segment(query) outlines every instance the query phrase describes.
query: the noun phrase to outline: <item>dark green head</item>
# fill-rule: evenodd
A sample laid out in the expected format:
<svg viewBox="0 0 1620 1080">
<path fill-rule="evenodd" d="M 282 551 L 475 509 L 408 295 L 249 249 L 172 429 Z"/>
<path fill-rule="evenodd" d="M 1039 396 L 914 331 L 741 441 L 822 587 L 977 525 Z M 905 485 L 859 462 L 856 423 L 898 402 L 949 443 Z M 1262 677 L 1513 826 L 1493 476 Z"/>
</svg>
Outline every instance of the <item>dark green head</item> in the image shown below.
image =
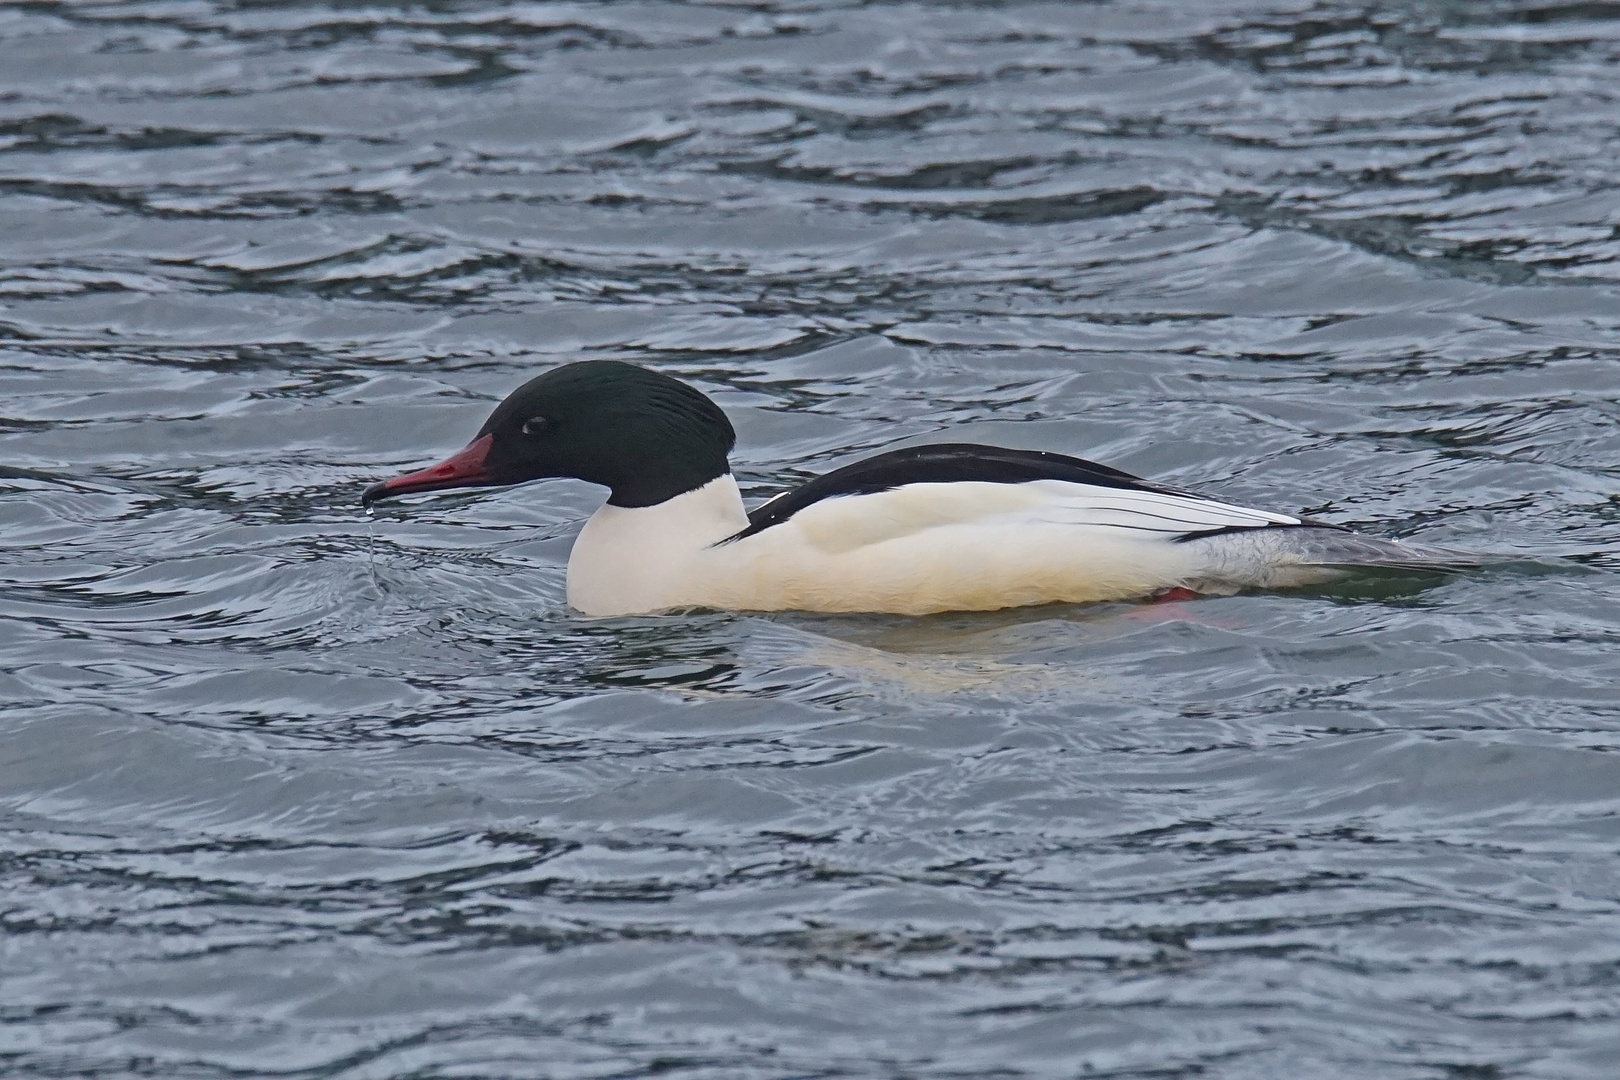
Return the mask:
<svg viewBox="0 0 1620 1080">
<path fill-rule="evenodd" d="M 724 412 L 701 392 L 668 376 L 620 361 L 594 360 L 564 365 L 526 382 L 500 403 L 468 446 L 438 466 L 369 487 L 361 498 L 364 505 L 396 495 L 458 487 L 509 485 L 542 478 L 576 478 L 611 488 L 609 504 L 625 507 L 653 506 L 729 473 L 728 457 L 736 436 Z"/>
</svg>

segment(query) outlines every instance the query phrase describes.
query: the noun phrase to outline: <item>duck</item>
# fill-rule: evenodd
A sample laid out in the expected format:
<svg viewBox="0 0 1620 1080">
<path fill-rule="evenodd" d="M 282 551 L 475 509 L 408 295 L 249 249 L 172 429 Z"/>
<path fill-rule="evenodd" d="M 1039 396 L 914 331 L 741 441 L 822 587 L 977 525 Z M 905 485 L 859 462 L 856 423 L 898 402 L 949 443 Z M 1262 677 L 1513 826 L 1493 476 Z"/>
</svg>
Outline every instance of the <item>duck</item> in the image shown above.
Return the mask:
<svg viewBox="0 0 1620 1080">
<path fill-rule="evenodd" d="M 653 369 L 617 360 L 595 359 L 562 364 L 524 383 L 499 403 L 468 445 L 435 466 L 370 485 L 361 496 L 362 506 L 411 494 L 571 477 L 608 489 L 606 501 L 585 523 L 572 546 L 566 573 L 567 604 L 588 617 L 656 614 L 691 609 L 916 614 L 1223 594 L 1315 584 L 1359 565 L 1427 569 L 1448 563 L 1450 553 L 1357 533 L 1331 523 L 1228 503 L 1065 454 L 970 443 L 930 443 L 889 450 L 827 472 L 748 510 L 729 466 L 736 434 L 723 409 L 695 387 Z"/>
</svg>

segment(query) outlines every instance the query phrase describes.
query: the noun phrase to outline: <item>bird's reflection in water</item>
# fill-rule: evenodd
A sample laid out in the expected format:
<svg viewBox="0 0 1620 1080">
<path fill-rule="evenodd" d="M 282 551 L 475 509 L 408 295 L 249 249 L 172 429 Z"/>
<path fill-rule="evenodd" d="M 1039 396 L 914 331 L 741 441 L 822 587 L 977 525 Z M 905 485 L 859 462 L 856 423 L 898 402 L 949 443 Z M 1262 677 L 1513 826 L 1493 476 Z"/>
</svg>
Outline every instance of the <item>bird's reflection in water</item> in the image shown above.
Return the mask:
<svg viewBox="0 0 1620 1080">
<path fill-rule="evenodd" d="M 1058 605 L 980 613 L 955 613 L 924 617 L 778 616 L 769 620 L 770 633 L 760 635 L 760 644 L 771 653 L 774 662 L 819 667 L 886 697 L 895 693 L 941 695 L 969 692 L 1019 698 L 1077 693 L 1091 696 L 1107 685 L 1107 672 L 1080 662 L 1076 652 L 1096 643 L 1139 631 L 1149 624 L 1186 617 L 1185 611 L 1172 611 L 1178 605 L 1106 605 Z"/>
</svg>

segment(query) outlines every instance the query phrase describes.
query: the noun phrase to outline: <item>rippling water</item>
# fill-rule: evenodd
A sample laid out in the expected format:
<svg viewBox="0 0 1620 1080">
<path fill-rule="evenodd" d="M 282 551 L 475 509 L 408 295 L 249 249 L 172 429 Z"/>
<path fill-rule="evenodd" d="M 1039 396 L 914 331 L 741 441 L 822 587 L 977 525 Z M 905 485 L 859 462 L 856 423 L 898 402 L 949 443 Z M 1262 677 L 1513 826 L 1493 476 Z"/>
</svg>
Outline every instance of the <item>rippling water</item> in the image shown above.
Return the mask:
<svg viewBox="0 0 1620 1080">
<path fill-rule="evenodd" d="M 0 923 L 0 1071 L 12 1076 L 713 1078 L 1614 1078 L 1620 1046 L 1620 3 L 755 3 L 35 2 L 0 6 Z M 578 356 L 622 356 L 692 380 L 723 402 L 741 431 L 737 473 L 751 497 L 896 442 L 946 436 L 1071 452 L 1255 505 L 1530 560 L 1452 579 L 1361 581 L 1330 591 L 915 619 L 702 615 L 587 621 L 562 603 L 568 544 L 600 494 L 573 482 L 441 497 L 361 516 L 360 487 L 461 446 L 507 389 Z"/>
</svg>

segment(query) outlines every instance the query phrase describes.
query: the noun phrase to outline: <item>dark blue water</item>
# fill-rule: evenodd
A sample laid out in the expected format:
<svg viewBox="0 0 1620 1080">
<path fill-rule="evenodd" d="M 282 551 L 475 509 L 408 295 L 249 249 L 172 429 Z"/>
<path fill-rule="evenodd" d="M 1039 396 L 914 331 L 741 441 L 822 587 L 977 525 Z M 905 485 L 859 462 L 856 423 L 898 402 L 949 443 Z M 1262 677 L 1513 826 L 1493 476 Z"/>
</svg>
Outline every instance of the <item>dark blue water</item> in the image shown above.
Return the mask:
<svg viewBox="0 0 1620 1080">
<path fill-rule="evenodd" d="M 1613 1080 L 1620 1072 L 1620 4 L 1596 2 L 889 4 L 37 2 L 0 6 L 0 1074 L 21 1077 L 344 1078 L 1215 1078 L 1219 1080 Z M 444 496 L 361 516 L 361 487 L 462 446 L 502 394 L 548 366 L 586 356 L 627 358 L 691 380 L 721 401 L 742 434 L 736 470 L 750 497 L 906 439 L 977 439 L 1079 454 L 1246 504 L 1531 560 L 1449 578 L 1369 579 L 1302 593 L 921 618 L 697 615 L 586 621 L 562 602 L 568 545 L 601 493 L 571 482 Z"/>
</svg>

